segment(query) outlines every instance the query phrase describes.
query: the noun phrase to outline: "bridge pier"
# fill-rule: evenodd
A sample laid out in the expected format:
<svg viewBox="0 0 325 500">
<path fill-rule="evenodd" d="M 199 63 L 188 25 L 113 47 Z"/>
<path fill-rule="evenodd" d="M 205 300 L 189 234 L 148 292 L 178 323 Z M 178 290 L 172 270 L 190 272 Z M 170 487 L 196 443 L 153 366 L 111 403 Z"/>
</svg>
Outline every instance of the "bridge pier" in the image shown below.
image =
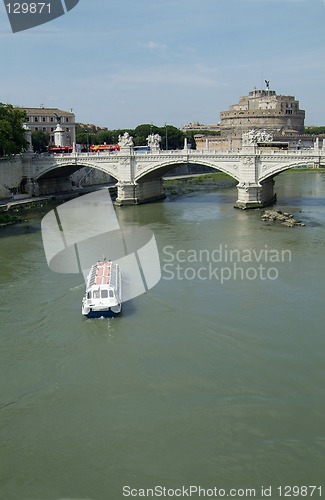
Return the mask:
<svg viewBox="0 0 325 500">
<path fill-rule="evenodd" d="M 127 182 L 119 181 L 117 184 L 117 196 L 115 204 L 119 206 L 126 205 L 131 205 L 145 203 L 155 201 L 165 197 L 162 178 L 153 179 L 142 181 L 131 183 L 133 182 Z"/>
<path fill-rule="evenodd" d="M 274 192 L 274 182 L 273 178 L 268 178 L 260 183 L 240 182 L 237 186 L 238 194 L 238 198 L 235 204 L 235 208 L 246 209 L 263 207 L 271 204 L 276 201 L 276 195 Z"/>
</svg>

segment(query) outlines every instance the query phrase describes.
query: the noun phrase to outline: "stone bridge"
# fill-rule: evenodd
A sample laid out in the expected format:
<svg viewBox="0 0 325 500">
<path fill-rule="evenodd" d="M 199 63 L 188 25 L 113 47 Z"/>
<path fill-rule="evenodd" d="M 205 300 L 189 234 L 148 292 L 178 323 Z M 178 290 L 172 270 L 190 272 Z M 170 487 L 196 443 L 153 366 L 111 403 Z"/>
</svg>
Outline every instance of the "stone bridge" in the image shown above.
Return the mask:
<svg viewBox="0 0 325 500">
<path fill-rule="evenodd" d="M 162 178 L 172 169 L 180 165 L 193 164 L 207 166 L 227 174 L 238 181 L 237 188 L 238 194 L 235 206 L 242 209 L 260 207 L 270 204 L 275 201 L 274 184 L 274 177 L 287 169 L 307 166 L 313 168 L 318 168 L 325 163 L 325 139 L 321 148 L 317 139 L 312 149 L 289 150 L 276 150 L 276 147 L 272 148 L 272 143 L 263 144 L 250 139 L 243 141 L 242 150 L 232 151 L 193 150 L 188 148 L 185 140 L 184 150 L 164 151 L 156 147 L 150 151 L 142 153 L 135 152 L 133 145 L 125 145 L 116 153 L 78 153 L 50 156 L 25 158 L 25 174 L 29 185 L 40 185 L 46 180 L 69 178 L 70 175 L 81 168 L 99 169 L 117 180 L 117 195 L 116 204 L 121 205 L 143 203 L 159 199 L 164 197 Z"/>
</svg>

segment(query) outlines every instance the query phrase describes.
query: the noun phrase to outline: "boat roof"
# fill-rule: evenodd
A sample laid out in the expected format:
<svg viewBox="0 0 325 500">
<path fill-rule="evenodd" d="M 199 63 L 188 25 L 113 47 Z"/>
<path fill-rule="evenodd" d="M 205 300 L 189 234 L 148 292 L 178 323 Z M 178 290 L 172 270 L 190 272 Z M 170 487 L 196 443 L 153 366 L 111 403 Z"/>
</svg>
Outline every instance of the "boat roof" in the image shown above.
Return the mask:
<svg viewBox="0 0 325 500">
<path fill-rule="evenodd" d="M 111 272 L 112 266 L 112 261 L 109 261 L 105 260 L 103 261 L 98 261 L 92 268 L 89 281 L 89 287 L 90 287 L 94 285 L 109 285 L 110 283 Z"/>
</svg>

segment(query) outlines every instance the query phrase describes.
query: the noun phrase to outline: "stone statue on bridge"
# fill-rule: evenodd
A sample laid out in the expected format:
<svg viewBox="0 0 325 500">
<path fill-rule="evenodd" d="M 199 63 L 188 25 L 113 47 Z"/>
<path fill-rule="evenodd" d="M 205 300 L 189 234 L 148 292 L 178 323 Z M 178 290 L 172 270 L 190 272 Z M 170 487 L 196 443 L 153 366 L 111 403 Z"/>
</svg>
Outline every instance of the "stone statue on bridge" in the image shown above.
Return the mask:
<svg viewBox="0 0 325 500">
<path fill-rule="evenodd" d="M 273 135 L 265 130 L 260 130 L 252 129 L 242 135 L 242 142 L 243 146 L 248 146 L 263 142 L 272 142 L 273 140 Z"/>
<path fill-rule="evenodd" d="M 160 149 L 161 136 L 160 135 L 156 133 L 157 134 L 150 134 L 146 139 L 148 146 L 149 146 L 151 151 L 156 151 Z"/>
<path fill-rule="evenodd" d="M 118 140 L 118 144 L 120 147 L 121 148 L 126 148 L 133 147 L 134 145 L 132 136 L 130 136 L 128 132 L 125 132 L 123 135 L 119 135 Z"/>
</svg>

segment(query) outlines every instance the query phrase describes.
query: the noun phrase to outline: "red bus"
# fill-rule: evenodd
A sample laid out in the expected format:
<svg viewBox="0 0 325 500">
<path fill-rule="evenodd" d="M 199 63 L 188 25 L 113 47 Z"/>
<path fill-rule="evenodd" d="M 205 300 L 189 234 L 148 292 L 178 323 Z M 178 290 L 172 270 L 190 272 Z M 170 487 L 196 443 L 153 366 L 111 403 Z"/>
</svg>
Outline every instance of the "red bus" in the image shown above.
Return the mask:
<svg viewBox="0 0 325 500">
<path fill-rule="evenodd" d="M 102 145 L 93 145 L 89 147 L 90 151 L 95 152 L 104 151 L 111 152 L 115 152 L 120 151 L 120 146 L 116 144 L 104 144 Z"/>
<path fill-rule="evenodd" d="M 55 154 L 69 154 L 73 152 L 73 146 L 54 146 L 49 148 L 50 153 Z"/>
</svg>

